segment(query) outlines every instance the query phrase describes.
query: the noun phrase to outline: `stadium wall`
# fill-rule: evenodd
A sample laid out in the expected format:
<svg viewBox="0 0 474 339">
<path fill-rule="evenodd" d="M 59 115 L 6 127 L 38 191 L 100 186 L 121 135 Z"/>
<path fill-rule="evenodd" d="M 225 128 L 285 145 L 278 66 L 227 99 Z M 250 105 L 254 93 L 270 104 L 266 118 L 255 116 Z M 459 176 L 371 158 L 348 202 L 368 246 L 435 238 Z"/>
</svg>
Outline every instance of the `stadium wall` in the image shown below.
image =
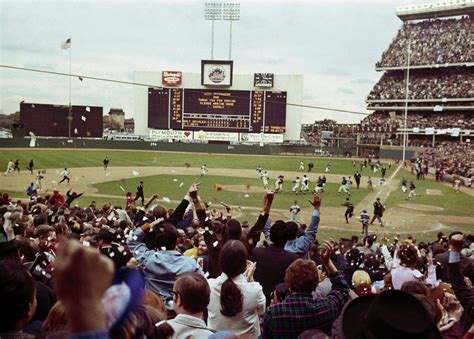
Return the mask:
<svg viewBox="0 0 474 339">
<path fill-rule="evenodd" d="M 136 141 L 116 141 L 85 139 L 65 139 L 51 138 L 45 139 L 37 138 L 37 147 L 44 148 L 73 149 L 100 149 L 123 150 L 165 151 L 172 152 L 190 152 L 207 153 L 230 154 L 275 155 L 296 155 L 301 154 L 307 156 L 319 156 L 320 148 L 308 146 L 297 146 L 265 145 L 261 147 L 253 145 L 239 145 L 205 144 L 174 143 L 158 142 Z M 0 148 L 29 148 L 30 138 L 12 139 L 0 139 Z M 328 152 L 335 156 L 344 156 L 348 151 L 353 155 L 357 154 L 355 148 L 322 148 L 324 152 Z"/>
<path fill-rule="evenodd" d="M 135 128 L 135 134 L 149 136 L 148 119 L 148 88 L 145 86 L 134 86 L 134 106 Z M 302 103 L 303 97 L 303 75 L 280 75 L 274 74 L 274 87 L 267 89 L 273 91 L 287 91 L 287 103 Z M 286 105 L 286 131 L 284 135 L 284 140 L 300 140 L 301 125 L 302 119 L 302 108 L 293 106 Z M 234 74 L 232 86 L 221 89 L 236 90 L 259 90 L 254 87 L 254 74 Z M 162 86 L 162 72 L 148 72 L 134 71 L 135 82 L 149 85 Z M 203 89 L 210 88 L 201 85 L 201 74 L 197 73 L 183 73 L 182 78 L 182 84 L 179 88 Z"/>
</svg>

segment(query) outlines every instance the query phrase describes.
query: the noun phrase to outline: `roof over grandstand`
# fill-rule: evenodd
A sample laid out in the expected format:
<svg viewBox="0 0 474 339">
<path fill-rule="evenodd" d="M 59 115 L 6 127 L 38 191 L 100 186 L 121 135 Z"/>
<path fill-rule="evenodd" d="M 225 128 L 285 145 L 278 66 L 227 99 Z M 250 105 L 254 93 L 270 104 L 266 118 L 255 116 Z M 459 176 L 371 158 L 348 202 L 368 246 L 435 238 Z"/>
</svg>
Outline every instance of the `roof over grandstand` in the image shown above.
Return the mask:
<svg viewBox="0 0 474 339">
<path fill-rule="evenodd" d="M 396 14 L 402 21 L 417 20 L 424 19 L 445 17 L 465 15 L 472 15 L 474 12 L 474 0 L 451 0 L 447 1 L 442 1 L 434 3 L 429 3 L 409 5 L 401 6 L 396 9 Z"/>
</svg>

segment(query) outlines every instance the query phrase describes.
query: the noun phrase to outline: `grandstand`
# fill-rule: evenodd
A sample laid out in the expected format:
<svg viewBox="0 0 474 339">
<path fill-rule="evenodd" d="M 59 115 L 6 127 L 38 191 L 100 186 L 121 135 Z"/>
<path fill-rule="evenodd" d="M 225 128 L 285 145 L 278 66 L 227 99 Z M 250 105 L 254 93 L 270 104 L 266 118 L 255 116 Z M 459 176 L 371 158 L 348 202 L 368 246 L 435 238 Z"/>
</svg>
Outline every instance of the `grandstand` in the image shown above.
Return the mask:
<svg viewBox="0 0 474 339">
<path fill-rule="evenodd" d="M 400 29 L 376 65 L 376 71 L 384 72 L 367 97 L 367 109 L 374 112 L 361 121 L 359 126 L 358 145 L 367 145 L 371 144 L 397 146 L 403 145 L 403 135 L 405 131 L 405 110 L 407 111 L 406 132 L 408 136 L 407 147 L 431 147 L 463 144 L 469 159 L 472 148 L 472 135 L 474 127 L 474 41 L 472 34 L 474 27 L 473 15 L 474 5 L 473 1 L 453 1 L 434 4 L 426 4 L 400 7 L 395 12 L 403 23 Z"/>
</svg>

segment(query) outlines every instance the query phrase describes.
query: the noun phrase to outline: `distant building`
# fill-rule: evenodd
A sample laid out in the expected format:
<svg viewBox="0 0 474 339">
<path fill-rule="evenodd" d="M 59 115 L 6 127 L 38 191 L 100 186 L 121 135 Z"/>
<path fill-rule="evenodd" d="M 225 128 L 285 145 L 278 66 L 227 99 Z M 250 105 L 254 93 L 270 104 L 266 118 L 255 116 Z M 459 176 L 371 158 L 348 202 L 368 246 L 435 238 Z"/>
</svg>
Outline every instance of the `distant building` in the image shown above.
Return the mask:
<svg viewBox="0 0 474 339">
<path fill-rule="evenodd" d="M 110 124 L 110 128 L 116 130 L 122 130 L 126 127 L 124 127 L 125 117 L 125 113 L 123 109 L 111 108 L 108 114 L 109 114 L 110 119 L 109 124 Z"/>
<path fill-rule="evenodd" d="M 124 122 L 124 128 L 125 132 L 133 133 L 134 132 L 135 124 L 134 119 L 132 118 L 128 119 L 125 119 Z"/>
</svg>

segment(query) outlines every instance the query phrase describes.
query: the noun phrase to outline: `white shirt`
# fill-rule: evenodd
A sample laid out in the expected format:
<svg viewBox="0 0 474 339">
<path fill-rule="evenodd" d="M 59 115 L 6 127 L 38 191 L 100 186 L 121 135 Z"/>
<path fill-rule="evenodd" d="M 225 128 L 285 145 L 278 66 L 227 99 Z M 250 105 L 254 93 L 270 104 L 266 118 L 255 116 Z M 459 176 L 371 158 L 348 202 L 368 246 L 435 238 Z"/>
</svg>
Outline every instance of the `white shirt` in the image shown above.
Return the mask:
<svg viewBox="0 0 474 339">
<path fill-rule="evenodd" d="M 222 273 L 218 278 L 208 280 L 211 292 L 210 297 L 210 302 L 208 306 L 208 326 L 213 329 L 219 331 L 229 331 L 246 338 L 257 338 L 260 334 L 259 315 L 263 314 L 265 310 L 266 299 L 261 286 L 258 282 L 248 282 L 242 274 L 232 279 L 242 292 L 243 298 L 243 302 L 242 311 L 233 317 L 226 317 L 220 312 L 221 308 L 220 299 L 221 286 L 228 278 L 226 274 Z"/>
</svg>

